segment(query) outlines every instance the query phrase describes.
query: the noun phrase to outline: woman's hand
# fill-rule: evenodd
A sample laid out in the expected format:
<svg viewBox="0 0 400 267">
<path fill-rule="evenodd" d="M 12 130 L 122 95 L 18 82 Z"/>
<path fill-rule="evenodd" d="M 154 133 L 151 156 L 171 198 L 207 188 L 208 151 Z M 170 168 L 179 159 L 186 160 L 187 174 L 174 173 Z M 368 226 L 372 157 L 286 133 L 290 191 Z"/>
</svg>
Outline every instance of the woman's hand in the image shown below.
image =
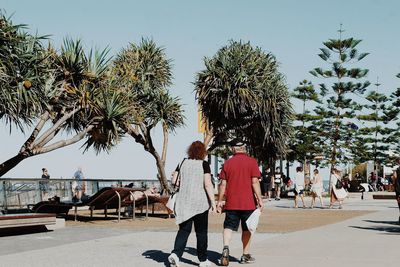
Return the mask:
<svg viewBox="0 0 400 267">
<path fill-rule="evenodd" d="M 214 201 L 212 204 L 211 202 L 211 206 L 210 211 L 213 213 L 217 213 L 217 209 L 216 204 Z"/>
</svg>

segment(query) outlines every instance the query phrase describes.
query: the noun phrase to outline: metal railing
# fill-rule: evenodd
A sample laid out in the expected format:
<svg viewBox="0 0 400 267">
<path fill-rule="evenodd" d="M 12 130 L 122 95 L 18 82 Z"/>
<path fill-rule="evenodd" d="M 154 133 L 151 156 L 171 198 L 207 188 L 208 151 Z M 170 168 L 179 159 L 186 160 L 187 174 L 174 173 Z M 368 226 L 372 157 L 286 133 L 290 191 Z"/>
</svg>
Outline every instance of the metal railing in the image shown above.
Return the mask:
<svg viewBox="0 0 400 267">
<path fill-rule="evenodd" d="M 71 201 L 74 194 L 73 189 L 76 184 L 76 179 L 56 179 L 26 178 L 0 178 L 0 211 L 7 213 L 8 210 L 13 209 L 22 209 L 27 208 L 28 204 L 34 204 L 46 200 L 55 196 L 59 197 L 61 201 Z M 143 179 L 139 180 L 135 179 L 84 179 L 85 189 L 85 194 L 92 195 L 102 188 L 115 186 L 122 187 L 132 183 L 134 188 L 146 188 L 155 187 L 161 192 L 161 187 L 158 180 L 150 179 Z"/>
</svg>

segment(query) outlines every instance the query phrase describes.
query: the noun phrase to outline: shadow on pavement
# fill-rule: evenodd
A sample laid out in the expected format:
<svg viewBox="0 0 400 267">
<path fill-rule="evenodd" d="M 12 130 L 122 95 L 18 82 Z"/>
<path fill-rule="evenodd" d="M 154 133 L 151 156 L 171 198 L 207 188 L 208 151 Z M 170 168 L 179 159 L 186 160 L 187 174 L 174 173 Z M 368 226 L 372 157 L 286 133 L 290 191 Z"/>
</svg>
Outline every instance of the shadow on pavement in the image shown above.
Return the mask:
<svg viewBox="0 0 400 267">
<path fill-rule="evenodd" d="M 147 259 L 150 259 L 159 263 L 164 263 L 165 266 L 169 266 L 168 259 L 168 255 L 169 257 L 170 253 L 166 253 L 160 250 L 148 250 L 141 254 Z M 211 251 L 210 250 L 207 252 L 208 256 L 208 260 L 212 262 L 217 265 L 218 265 L 218 261 L 221 255 L 219 252 Z M 190 265 L 198 266 L 199 263 L 185 258 L 184 254 L 183 257 L 179 260 L 183 263 Z M 195 248 L 189 247 L 187 247 L 184 252 L 190 254 L 194 256 L 197 256 L 197 252 Z M 230 262 L 240 262 L 238 261 L 240 260 L 235 257 L 230 256 Z"/>
<path fill-rule="evenodd" d="M 41 226 L 30 226 L 22 227 L 8 228 L 0 229 L 0 237 L 12 236 L 19 235 L 23 235 L 39 233 L 48 232 L 52 232 L 52 230 L 48 230 L 45 225 Z"/>
<path fill-rule="evenodd" d="M 400 227 L 398 221 L 381 221 L 367 220 L 363 220 L 366 222 L 376 224 L 380 224 L 380 225 L 368 227 L 354 226 L 349 226 L 352 228 L 366 230 L 370 230 L 375 231 L 382 232 L 386 234 L 395 235 L 400 235 Z"/>
</svg>

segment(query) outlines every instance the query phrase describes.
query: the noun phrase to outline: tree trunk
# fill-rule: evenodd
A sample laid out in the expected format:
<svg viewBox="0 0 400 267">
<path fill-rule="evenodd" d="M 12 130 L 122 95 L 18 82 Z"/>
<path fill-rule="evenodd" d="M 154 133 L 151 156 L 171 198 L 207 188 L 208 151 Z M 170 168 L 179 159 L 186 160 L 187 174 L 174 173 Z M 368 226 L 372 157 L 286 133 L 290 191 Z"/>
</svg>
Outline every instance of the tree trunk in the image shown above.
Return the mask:
<svg viewBox="0 0 400 267">
<path fill-rule="evenodd" d="M 26 155 L 22 154 L 24 153 L 18 153 L 17 155 L 7 160 L 1 164 L 0 165 L 0 178 L 13 168 L 20 163 L 20 162 L 30 156 Z"/>
<path fill-rule="evenodd" d="M 163 189 L 170 195 L 171 191 L 168 185 L 168 182 L 165 171 L 165 165 L 162 158 L 160 157 L 153 144 L 150 132 L 151 129 L 143 125 L 137 128 L 132 127 L 132 125 L 128 124 L 124 124 L 120 126 L 129 134 L 129 135 L 133 137 L 135 141 L 143 146 L 144 150 L 150 153 L 155 159 L 158 173 L 157 177 Z M 166 150 L 168 148 L 165 148 L 165 152 Z M 140 127 L 140 132 L 139 130 Z"/>
<path fill-rule="evenodd" d="M 169 187 L 168 182 L 165 171 L 165 166 L 162 162 L 161 158 L 158 155 L 158 153 L 153 154 L 152 152 L 153 157 L 155 158 L 158 171 L 158 178 L 163 189 L 169 194 L 171 193 L 171 191 Z"/>
</svg>

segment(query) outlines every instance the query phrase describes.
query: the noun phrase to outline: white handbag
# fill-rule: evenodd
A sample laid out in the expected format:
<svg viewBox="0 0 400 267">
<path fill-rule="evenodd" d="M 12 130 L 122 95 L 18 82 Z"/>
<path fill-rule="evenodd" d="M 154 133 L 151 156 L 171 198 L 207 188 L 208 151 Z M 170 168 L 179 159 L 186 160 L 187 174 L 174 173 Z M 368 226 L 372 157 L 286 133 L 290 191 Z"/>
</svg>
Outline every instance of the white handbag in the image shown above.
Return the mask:
<svg viewBox="0 0 400 267">
<path fill-rule="evenodd" d="M 177 178 L 173 186 L 174 190 L 175 189 L 173 193 L 170 195 L 166 204 L 166 206 L 167 208 L 175 213 L 175 211 L 176 195 L 178 194 L 180 185 L 180 181 L 178 186 L 177 187 L 178 181 L 179 181 L 181 177 L 180 177 L 181 172 L 180 172 L 182 165 L 186 158 L 184 158 L 181 163 L 179 167 L 178 172 Z"/>
<path fill-rule="evenodd" d="M 167 200 L 166 206 L 169 210 L 174 211 L 175 208 L 176 196 L 177 193 L 172 193 L 169 197 L 168 202 Z"/>
</svg>

